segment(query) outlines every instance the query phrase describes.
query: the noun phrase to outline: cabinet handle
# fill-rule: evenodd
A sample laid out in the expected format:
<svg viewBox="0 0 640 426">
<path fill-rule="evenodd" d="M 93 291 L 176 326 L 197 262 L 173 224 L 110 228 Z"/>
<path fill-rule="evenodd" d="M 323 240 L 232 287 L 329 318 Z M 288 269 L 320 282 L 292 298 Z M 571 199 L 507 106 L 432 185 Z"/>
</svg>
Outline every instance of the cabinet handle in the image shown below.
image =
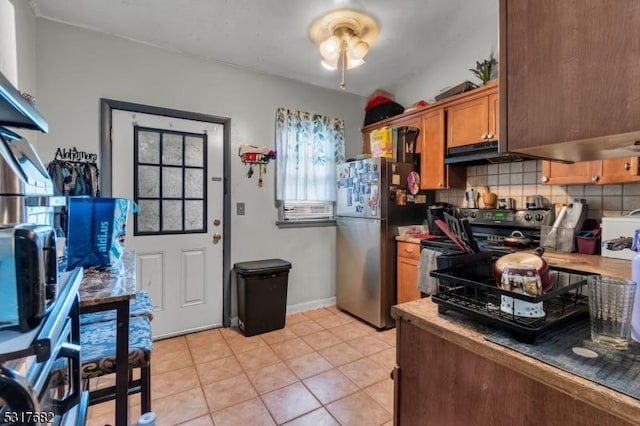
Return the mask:
<svg viewBox="0 0 640 426">
<path fill-rule="evenodd" d="M 599 176 L 598 175 L 594 175 L 591 177 L 591 181 L 593 182 L 597 182 L 599 180 Z"/>
<path fill-rule="evenodd" d="M 488 134 L 487 137 L 488 140 L 492 139 L 494 136 L 494 134 Z"/>
<path fill-rule="evenodd" d="M 484 134 L 481 135 L 481 140 L 486 140 L 488 136 L 485 132 Z"/>
<path fill-rule="evenodd" d="M 628 161 L 627 163 L 625 163 L 624 168 L 627 172 L 628 171 L 631 169 L 631 165 Z"/>
<path fill-rule="evenodd" d="M 408 249 L 406 248 L 403 250 L 407 253 L 412 253 L 415 251 L 412 249 Z"/>
<path fill-rule="evenodd" d="M 549 178 L 546 176 L 541 176 L 541 179 L 540 179 L 542 183 L 545 183 L 549 181 Z"/>
<path fill-rule="evenodd" d="M 441 181 L 441 183 L 439 183 L 439 187 L 442 188 L 444 187 L 444 185 Z"/>
</svg>

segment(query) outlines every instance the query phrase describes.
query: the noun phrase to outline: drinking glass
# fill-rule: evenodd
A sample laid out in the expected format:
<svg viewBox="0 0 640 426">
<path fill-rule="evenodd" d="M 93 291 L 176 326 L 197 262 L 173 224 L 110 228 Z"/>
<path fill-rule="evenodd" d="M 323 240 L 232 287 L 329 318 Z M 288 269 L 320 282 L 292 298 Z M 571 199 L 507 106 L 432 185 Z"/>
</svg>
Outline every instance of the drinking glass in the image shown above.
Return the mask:
<svg viewBox="0 0 640 426">
<path fill-rule="evenodd" d="M 591 332 L 591 339 L 600 344 L 615 349 L 624 349 L 628 348 L 631 328 L 631 318 L 636 285 L 634 281 L 618 278 L 594 275 L 587 278 Z"/>
</svg>

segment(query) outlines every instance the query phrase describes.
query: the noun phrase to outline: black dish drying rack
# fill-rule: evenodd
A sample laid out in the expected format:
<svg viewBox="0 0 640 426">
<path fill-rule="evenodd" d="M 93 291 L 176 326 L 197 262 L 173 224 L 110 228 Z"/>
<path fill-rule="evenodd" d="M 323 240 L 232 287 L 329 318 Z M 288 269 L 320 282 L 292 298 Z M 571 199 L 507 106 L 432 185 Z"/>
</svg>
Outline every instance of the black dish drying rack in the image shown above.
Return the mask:
<svg viewBox="0 0 640 426">
<path fill-rule="evenodd" d="M 432 300 L 438 304 L 438 313 L 443 314 L 450 310 L 466 314 L 484 323 L 507 330 L 518 340 L 527 343 L 533 343 L 538 334 L 550 328 L 563 323 L 577 316 L 588 313 L 588 301 L 585 288 L 587 276 L 595 274 L 566 268 L 549 266 L 552 283 L 551 288 L 541 296 L 533 297 L 500 289 L 496 285 L 493 260 L 482 252 L 475 255 L 450 257 L 446 262 L 446 267 L 431 272 L 430 275 L 438 279 L 438 292 L 432 296 Z M 524 317 L 515 315 L 515 303 L 511 304 L 513 310 L 509 313 L 501 310 L 501 295 L 533 303 L 542 302 L 545 316 L 540 318 Z"/>
</svg>

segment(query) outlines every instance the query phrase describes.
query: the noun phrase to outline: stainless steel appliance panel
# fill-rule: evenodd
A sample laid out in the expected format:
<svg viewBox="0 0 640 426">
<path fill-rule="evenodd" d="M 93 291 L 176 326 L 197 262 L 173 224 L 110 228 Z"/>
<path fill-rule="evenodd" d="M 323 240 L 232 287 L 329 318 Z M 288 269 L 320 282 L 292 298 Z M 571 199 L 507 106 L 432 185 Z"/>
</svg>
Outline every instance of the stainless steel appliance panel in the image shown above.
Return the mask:
<svg viewBox="0 0 640 426">
<path fill-rule="evenodd" d="M 384 284 L 388 266 L 384 255 L 386 250 L 384 234 L 384 221 L 344 217 L 337 217 L 337 306 L 353 314 L 379 328 L 388 327 L 386 316 L 387 294 Z"/>
</svg>

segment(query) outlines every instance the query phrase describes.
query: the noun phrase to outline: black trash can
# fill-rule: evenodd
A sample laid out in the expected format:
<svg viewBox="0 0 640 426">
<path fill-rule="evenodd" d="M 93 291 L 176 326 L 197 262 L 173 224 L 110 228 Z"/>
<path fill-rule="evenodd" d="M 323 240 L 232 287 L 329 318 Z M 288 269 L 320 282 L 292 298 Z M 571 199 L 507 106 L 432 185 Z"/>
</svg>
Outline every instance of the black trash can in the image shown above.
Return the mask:
<svg viewBox="0 0 640 426">
<path fill-rule="evenodd" d="M 239 327 L 245 336 L 251 336 L 283 328 L 285 324 L 287 291 L 288 285 L 288 274 L 291 267 L 291 263 L 281 259 L 269 259 L 263 260 L 235 263 L 234 268 L 236 273 L 237 283 Z"/>
</svg>

